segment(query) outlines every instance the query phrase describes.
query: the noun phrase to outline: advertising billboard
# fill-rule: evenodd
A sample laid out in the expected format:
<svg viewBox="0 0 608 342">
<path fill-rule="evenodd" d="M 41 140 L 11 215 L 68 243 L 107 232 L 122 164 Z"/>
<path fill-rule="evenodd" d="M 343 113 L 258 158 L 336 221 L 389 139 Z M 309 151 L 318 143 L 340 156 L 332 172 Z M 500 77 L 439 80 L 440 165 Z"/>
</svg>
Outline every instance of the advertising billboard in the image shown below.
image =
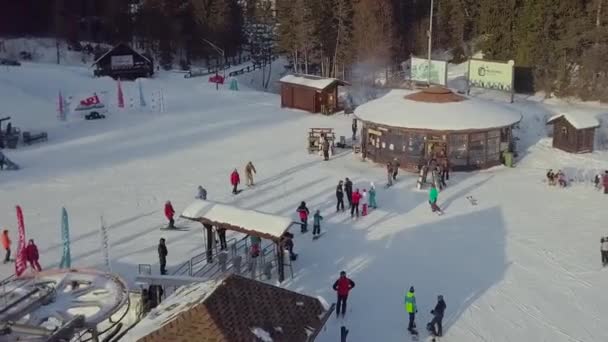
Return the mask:
<svg viewBox="0 0 608 342">
<path fill-rule="evenodd" d="M 504 91 L 509 92 L 513 92 L 513 83 L 514 61 L 509 61 L 505 63 L 473 59 L 469 60 L 469 66 L 468 77 L 469 87 L 473 87 Z"/>
<path fill-rule="evenodd" d="M 429 63 L 428 59 L 426 59 L 415 57 L 411 57 L 411 66 L 410 70 L 411 74 L 411 80 L 418 82 L 428 82 L 429 76 Z M 445 86 L 447 85 L 447 62 L 445 61 L 431 60 L 430 67 L 431 67 L 430 74 L 430 83 L 433 84 Z"/>
<path fill-rule="evenodd" d="M 120 55 L 116 56 L 111 56 L 111 68 L 114 69 L 130 68 L 133 67 L 134 62 L 133 60 L 133 56 L 131 55 Z"/>
</svg>

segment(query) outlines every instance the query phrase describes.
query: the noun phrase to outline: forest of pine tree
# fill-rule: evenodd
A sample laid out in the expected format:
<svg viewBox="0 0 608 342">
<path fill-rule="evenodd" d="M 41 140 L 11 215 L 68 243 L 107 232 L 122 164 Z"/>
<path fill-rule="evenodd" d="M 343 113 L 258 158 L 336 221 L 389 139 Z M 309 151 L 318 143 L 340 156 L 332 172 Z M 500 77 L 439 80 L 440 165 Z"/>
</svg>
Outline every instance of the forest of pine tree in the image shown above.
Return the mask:
<svg viewBox="0 0 608 342">
<path fill-rule="evenodd" d="M 293 66 L 294 71 L 332 77 L 349 77 L 349 72 L 359 65 L 380 69 L 393 68 L 413 54 L 422 56 L 426 55 L 431 0 L 46 0 L 3 1 L 0 5 L 0 36 L 53 36 L 70 41 L 87 40 L 97 42 L 114 43 L 120 41 L 137 42 L 139 47 L 160 56 L 162 65 L 182 64 L 186 68 L 192 60 L 218 57 L 202 39 L 212 41 L 226 51 L 226 57 L 246 53 L 265 59 L 278 54 L 286 56 Z M 463 61 L 481 50 L 486 59 L 502 61 L 513 59 L 516 65 L 533 68 L 535 90 L 558 96 L 577 96 L 586 100 L 597 99 L 608 100 L 608 0 L 434 0 L 433 33 L 433 51 L 438 52 L 448 51 L 454 63 Z"/>
</svg>

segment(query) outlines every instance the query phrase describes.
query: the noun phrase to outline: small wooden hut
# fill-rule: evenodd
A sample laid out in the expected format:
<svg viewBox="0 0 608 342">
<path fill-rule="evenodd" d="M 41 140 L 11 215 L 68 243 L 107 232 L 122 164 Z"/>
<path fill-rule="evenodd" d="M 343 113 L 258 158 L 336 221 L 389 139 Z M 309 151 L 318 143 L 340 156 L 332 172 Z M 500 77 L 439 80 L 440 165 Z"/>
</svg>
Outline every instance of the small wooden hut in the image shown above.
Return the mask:
<svg viewBox="0 0 608 342">
<path fill-rule="evenodd" d="M 287 75 L 280 79 L 281 87 L 281 107 L 300 109 L 313 113 L 322 113 L 328 115 L 335 113 L 341 110 L 338 100 L 338 87 L 350 85 L 347 82 L 332 78 L 326 78 L 308 75 Z"/>
<path fill-rule="evenodd" d="M 599 120 L 593 115 L 585 113 L 569 113 L 567 114 L 559 114 L 550 118 L 546 124 L 553 124 L 553 147 L 572 153 L 586 153 L 593 152 L 595 136 L 595 129 L 600 126 Z"/>
<path fill-rule="evenodd" d="M 151 57 L 139 53 L 126 44 L 120 43 L 110 50 L 96 59 L 93 64 L 96 68 L 93 74 L 97 77 L 104 76 L 109 76 L 116 79 L 134 79 L 140 77 L 149 77 L 153 75 L 154 71 L 154 66 Z"/>
</svg>

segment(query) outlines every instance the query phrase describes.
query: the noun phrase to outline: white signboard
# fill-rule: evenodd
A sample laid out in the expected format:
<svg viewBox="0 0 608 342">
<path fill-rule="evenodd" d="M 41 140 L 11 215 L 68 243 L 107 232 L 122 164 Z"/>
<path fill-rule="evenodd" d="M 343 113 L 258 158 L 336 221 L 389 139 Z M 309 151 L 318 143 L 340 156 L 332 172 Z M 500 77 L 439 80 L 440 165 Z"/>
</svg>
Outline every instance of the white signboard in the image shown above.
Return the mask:
<svg viewBox="0 0 608 342">
<path fill-rule="evenodd" d="M 428 59 L 413 57 L 411 59 L 411 70 L 410 68 L 411 76 L 411 80 L 418 82 L 429 82 L 429 63 Z M 430 83 L 438 85 L 447 86 L 447 61 L 431 60 L 430 67 Z"/>
<path fill-rule="evenodd" d="M 133 60 L 133 56 L 131 55 L 120 55 L 118 56 L 111 56 L 111 68 L 113 69 L 117 69 L 128 68 L 132 67 L 134 63 Z"/>
<path fill-rule="evenodd" d="M 471 59 L 469 62 L 469 70 L 468 75 L 469 83 L 469 87 L 473 87 L 513 92 L 513 83 L 514 61 L 509 61 L 505 63 Z"/>
</svg>

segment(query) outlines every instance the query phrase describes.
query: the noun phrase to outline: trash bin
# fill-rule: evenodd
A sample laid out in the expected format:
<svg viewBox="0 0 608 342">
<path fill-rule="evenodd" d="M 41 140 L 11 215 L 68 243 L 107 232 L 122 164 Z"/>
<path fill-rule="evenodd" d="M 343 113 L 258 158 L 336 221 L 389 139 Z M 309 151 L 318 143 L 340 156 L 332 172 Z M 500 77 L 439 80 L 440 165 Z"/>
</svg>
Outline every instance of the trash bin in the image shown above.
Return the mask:
<svg viewBox="0 0 608 342">
<path fill-rule="evenodd" d="M 513 153 L 511 152 L 505 151 L 503 154 L 504 165 L 507 167 L 513 167 Z"/>
<path fill-rule="evenodd" d="M 11 135 L 11 136 L 6 137 L 6 144 L 7 148 L 14 149 L 16 149 L 18 144 L 19 136 L 15 135 Z"/>
</svg>

